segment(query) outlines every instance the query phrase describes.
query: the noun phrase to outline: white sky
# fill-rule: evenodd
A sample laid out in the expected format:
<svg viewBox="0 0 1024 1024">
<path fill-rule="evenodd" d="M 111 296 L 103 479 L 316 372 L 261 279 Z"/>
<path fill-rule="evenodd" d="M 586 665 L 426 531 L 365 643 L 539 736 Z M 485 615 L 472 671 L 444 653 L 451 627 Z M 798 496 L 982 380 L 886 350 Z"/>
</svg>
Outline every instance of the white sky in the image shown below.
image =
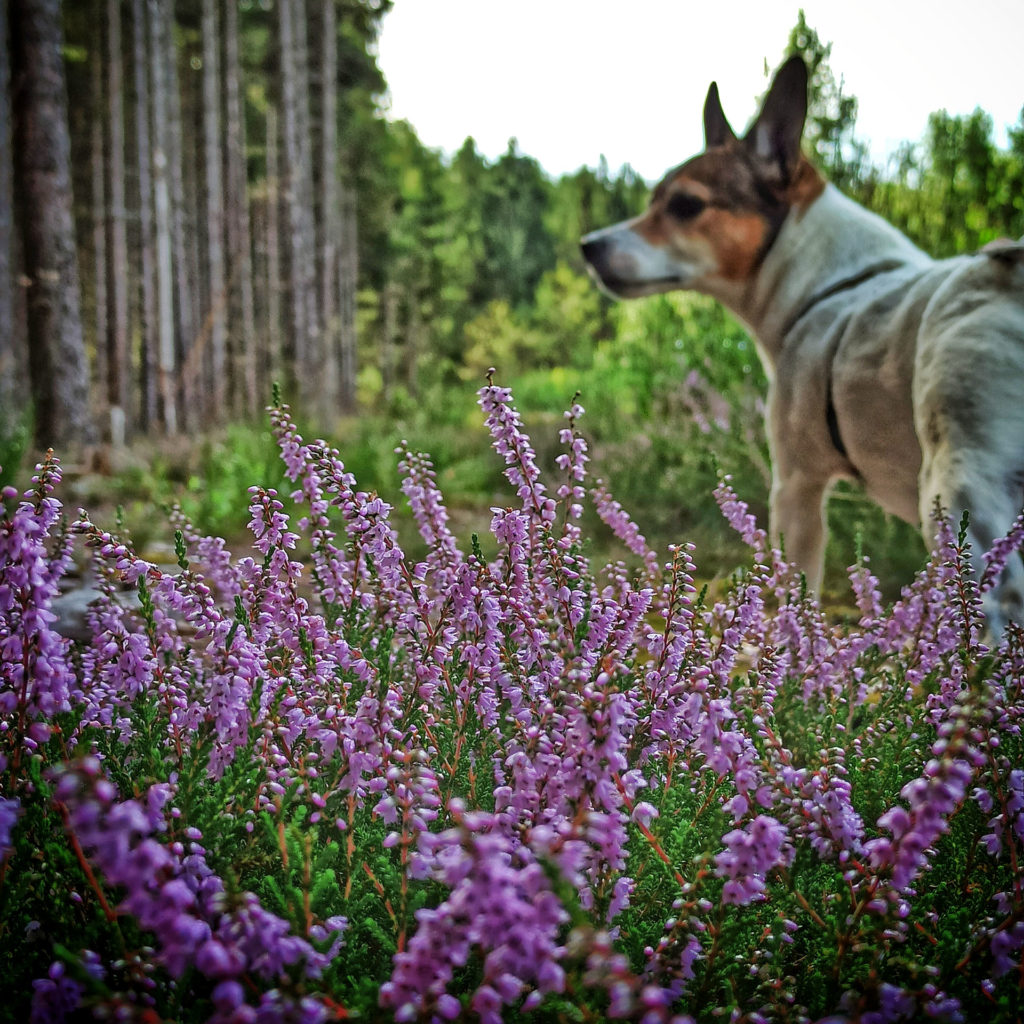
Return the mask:
<svg viewBox="0 0 1024 1024">
<path fill-rule="evenodd" d="M 390 117 L 409 120 L 425 145 L 453 153 L 470 134 L 489 160 L 503 153 L 511 136 L 553 176 L 596 164 L 603 153 L 613 171 L 627 162 L 650 181 L 702 148 L 701 110 L 709 81 L 717 80 L 726 114 L 739 132 L 752 116 L 754 99 L 764 89 L 764 60 L 775 69 L 801 6 L 822 40 L 834 43 L 829 66 L 859 100 L 856 134 L 869 142 L 873 159 L 881 164 L 902 140 L 920 141 L 932 110 L 968 113 L 979 105 L 994 118 L 997 142 L 1005 144 L 1005 128 L 1017 122 L 1024 100 L 1024 0 L 596 0 L 398 0 L 382 24 L 378 59 L 390 86 Z"/>
</svg>

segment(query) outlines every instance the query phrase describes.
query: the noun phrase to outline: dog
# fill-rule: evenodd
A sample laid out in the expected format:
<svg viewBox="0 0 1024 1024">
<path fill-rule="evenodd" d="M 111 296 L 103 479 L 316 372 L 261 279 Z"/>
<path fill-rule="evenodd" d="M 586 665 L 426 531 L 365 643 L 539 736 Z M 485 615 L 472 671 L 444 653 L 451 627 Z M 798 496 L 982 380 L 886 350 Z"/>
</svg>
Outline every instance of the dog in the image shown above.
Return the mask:
<svg viewBox="0 0 1024 1024">
<path fill-rule="evenodd" d="M 968 538 L 977 557 L 1009 530 L 1024 502 L 1024 242 L 997 244 L 977 254 L 935 261 L 886 221 L 857 204 L 824 179 L 800 150 L 807 109 L 807 69 L 798 55 L 778 69 L 757 117 L 742 139 L 735 134 L 722 109 L 716 83 L 709 87 L 704 108 L 705 150 L 673 170 L 654 188 L 648 209 L 638 217 L 587 235 L 580 244 L 590 272 L 608 293 L 622 299 L 687 288 L 719 299 L 752 333 L 770 382 L 766 420 L 772 466 L 769 531 L 814 590 L 821 591 L 825 543 L 825 506 L 830 489 L 839 478 L 856 480 L 883 509 L 918 526 L 930 542 L 936 501 L 955 520 L 969 512 Z M 983 602 L 989 628 L 999 636 L 1009 618 L 1024 624 L 1024 562 L 1015 555 Z"/>
</svg>

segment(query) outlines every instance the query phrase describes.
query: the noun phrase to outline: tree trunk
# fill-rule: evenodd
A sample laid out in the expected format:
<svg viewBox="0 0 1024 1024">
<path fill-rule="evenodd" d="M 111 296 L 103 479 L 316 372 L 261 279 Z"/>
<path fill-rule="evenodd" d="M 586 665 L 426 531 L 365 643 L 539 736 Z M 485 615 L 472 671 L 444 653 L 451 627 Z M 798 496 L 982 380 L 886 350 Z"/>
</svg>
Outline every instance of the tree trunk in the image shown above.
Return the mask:
<svg viewBox="0 0 1024 1024">
<path fill-rule="evenodd" d="M 422 349 L 423 333 L 423 322 L 420 303 L 414 287 L 406 287 L 406 297 L 408 308 L 407 320 L 402 357 L 403 361 L 405 382 L 411 396 L 417 396 L 419 387 L 418 372 Z"/>
<path fill-rule="evenodd" d="M 337 410 L 339 403 L 339 315 L 336 289 L 339 281 L 338 248 L 340 237 L 338 187 L 338 139 L 337 110 L 338 32 L 335 0 L 320 0 L 321 9 L 320 30 L 321 39 L 320 60 L 321 123 L 320 185 L 321 195 L 319 224 L 319 319 L 322 335 L 320 343 L 324 360 L 324 370 L 319 405 L 325 421 Z"/>
<path fill-rule="evenodd" d="M 175 435 L 179 429 L 176 365 L 173 246 L 173 221 L 171 207 L 168 152 L 170 141 L 167 102 L 168 80 L 165 53 L 167 46 L 165 38 L 167 23 L 164 7 L 166 0 L 149 0 L 150 66 L 153 74 L 152 103 L 153 146 L 152 158 L 155 244 L 157 287 L 158 357 L 157 390 L 160 400 L 160 413 L 165 433 Z"/>
<path fill-rule="evenodd" d="M 139 224 L 139 266 L 140 296 L 139 300 L 141 393 L 141 425 L 145 431 L 152 431 L 158 423 L 158 374 L 157 369 L 159 312 L 157 306 L 155 243 L 153 221 L 153 177 L 151 168 L 152 152 L 150 128 L 150 102 L 149 69 L 152 58 L 147 42 L 146 0 L 132 0 L 133 48 L 133 64 L 136 99 L 136 136 Z"/>
<path fill-rule="evenodd" d="M 104 123 L 105 101 L 104 46 L 97 44 L 92 50 L 90 57 L 91 108 L 90 113 L 90 159 L 92 212 L 91 223 L 92 265 L 92 321 L 95 358 L 94 371 L 97 383 L 95 401 L 100 421 L 105 421 L 108 415 L 106 382 L 108 378 L 107 367 L 108 351 L 107 346 L 109 305 L 107 287 L 109 267 L 107 256 L 107 203 L 105 158 L 106 154 Z M 106 0 L 95 0 L 93 7 L 96 26 L 104 26 Z"/>
<path fill-rule="evenodd" d="M 31 385 L 35 407 L 36 442 L 41 446 L 67 448 L 93 440 L 94 432 L 89 413 L 89 374 L 82 329 L 80 288 L 74 233 L 66 91 L 62 58 L 62 33 L 58 0 L 9 0 L 16 193 L 22 212 L 23 259 L 28 285 L 27 319 Z"/>
<path fill-rule="evenodd" d="M 25 353 L 15 301 L 14 274 L 15 264 L 10 121 L 9 65 L 5 59 L 0 61 L 0 326 L 0 385 L 0 439 L 7 439 L 16 428 L 24 409 Z M 8 53 L 7 11 L 6 4 L 0 0 L 0 55 Z"/>
<path fill-rule="evenodd" d="M 358 274 L 358 236 L 356 198 L 353 189 L 346 184 L 341 191 L 340 255 L 338 268 L 339 282 L 339 351 L 338 355 L 339 375 L 339 403 L 342 411 L 350 415 L 355 411 L 357 359 L 357 339 L 356 326 Z"/>
<path fill-rule="evenodd" d="M 314 277 L 310 257 L 315 248 L 311 206 L 311 167 L 309 130 L 308 58 L 304 4 L 280 3 L 278 7 L 280 32 L 282 111 L 285 161 L 284 196 L 287 215 L 289 269 L 289 307 L 294 357 L 293 373 L 301 406 L 309 412 L 315 408 L 314 398 L 323 370 L 318 359 Z"/>
<path fill-rule="evenodd" d="M 223 0 L 225 51 L 227 249 L 231 300 L 229 321 L 234 332 L 231 380 L 234 384 L 233 408 L 252 419 L 256 417 L 261 404 L 256 374 L 256 339 L 251 231 L 245 153 L 245 109 L 242 87 L 243 82 L 239 54 L 238 0 Z M 263 394 L 263 402 L 270 396 Z"/>
<path fill-rule="evenodd" d="M 279 153 L 279 121 L 276 107 L 271 104 L 267 108 L 266 121 L 266 229 L 265 233 L 266 253 L 266 324 L 264 357 L 261 361 L 261 367 L 268 376 L 261 381 L 264 392 L 272 381 L 278 381 L 283 372 L 284 342 L 282 334 L 281 288 L 282 284 L 280 215 L 281 207 Z"/>
<path fill-rule="evenodd" d="M 162 19 L 162 51 L 154 54 L 154 60 L 164 65 L 166 97 L 166 167 L 169 192 L 176 295 L 176 331 L 174 362 L 180 369 L 176 382 L 181 414 L 181 429 L 194 430 L 198 427 L 200 411 L 196 393 L 197 361 L 202 355 L 201 350 L 196 351 L 198 330 L 201 320 L 198 301 L 198 274 L 194 225 L 190 220 L 185 196 L 195 196 L 195 188 L 186 189 L 184 168 L 185 156 L 182 128 L 181 100 L 174 35 L 174 0 L 157 0 Z"/>
<path fill-rule="evenodd" d="M 125 152 L 123 94 L 123 67 L 121 21 L 121 6 L 119 0 L 106 0 L 107 49 L 106 74 L 107 124 L 108 128 L 105 166 L 107 175 L 107 237 L 106 254 L 108 261 L 107 284 L 107 374 L 106 385 L 110 438 L 116 448 L 124 445 L 129 428 L 129 393 L 131 372 L 129 354 L 129 275 L 125 199 Z"/>
<path fill-rule="evenodd" d="M 208 307 L 204 333 L 208 337 L 210 350 L 209 375 L 203 388 L 207 423 L 224 418 L 227 392 L 226 329 L 226 292 L 224 262 L 224 203 L 221 159 L 220 90 L 219 58 L 220 46 L 217 0 L 202 0 L 201 30 L 203 57 L 203 124 L 205 162 Z"/>
<path fill-rule="evenodd" d="M 380 355 L 380 367 L 382 383 L 382 395 L 386 403 L 392 397 L 395 380 L 396 358 L 396 346 L 398 338 L 398 314 L 399 286 L 390 280 L 385 283 L 381 294 L 382 316 L 382 339 Z"/>
</svg>

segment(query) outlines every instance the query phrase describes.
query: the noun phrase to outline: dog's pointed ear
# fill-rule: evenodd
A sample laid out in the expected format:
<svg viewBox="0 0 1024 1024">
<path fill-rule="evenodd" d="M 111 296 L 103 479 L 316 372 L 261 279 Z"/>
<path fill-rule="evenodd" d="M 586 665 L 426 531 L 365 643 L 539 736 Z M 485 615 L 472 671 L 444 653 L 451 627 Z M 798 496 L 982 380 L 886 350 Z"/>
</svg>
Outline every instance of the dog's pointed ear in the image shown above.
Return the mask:
<svg viewBox="0 0 1024 1024">
<path fill-rule="evenodd" d="M 759 159 L 775 166 L 783 183 L 788 183 L 800 157 L 800 143 L 807 112 L 807 68 L 801 56 L 797 55 L 790 58 L 777 72 L 757 118 L 743 139 L 748 147 L 752 148 Z"/>
<path fill-rule="evenodd" d="M 723 111 L 720 100 L 717 83 L 712 82 L 708 91 L 704 107 L 704 121 L 705 149 L 724 144 L 737 138 Z"/>
</svg>

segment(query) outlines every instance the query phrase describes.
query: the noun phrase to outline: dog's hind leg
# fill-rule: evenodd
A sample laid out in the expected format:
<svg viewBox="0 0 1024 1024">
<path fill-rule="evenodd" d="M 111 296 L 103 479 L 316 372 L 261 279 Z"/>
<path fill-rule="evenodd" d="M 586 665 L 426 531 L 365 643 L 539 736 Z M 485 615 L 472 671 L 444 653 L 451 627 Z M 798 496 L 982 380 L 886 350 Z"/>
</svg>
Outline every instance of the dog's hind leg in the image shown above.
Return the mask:
<svg viewBox="0 0 1024 1024">
<path fill-rule="evenodd" d="M 1024 266 L 1012 254 L 1005 259 L 976 257 L 964 260 L 935 293 L 922 317 L 915 360 L 913 391 L 916 431 L 923 451 L 919 490 L 922 525 L 927 528 L 936 498 L 954 518 L 969 512 L 969 532 L 976 575 L 980 578 L 983 568 L 982 557 L 1012 526 L 1024 502 L 1024 402 L 1020 401 L 1024 378 Z M 1024 625 L 1024 562 L 1014 552 L 997 584 L 982 599 L 992 636 L 999 637 L 1009 619 Z"/>
<path fill-rule="evenodd" d="M 968 532 L 975 578 L 981 580 L 985 566 L 982 556 L 992 548 L 994 542 L 1006 534 L 1019 514 L 1024 497 L 1017 477 L 1008 479 L 989 452 L 961 448 L 952 451 L 944 445 L 939 451 L 925 452 L 920 481 L 920 513 L 925 540 L 933 540 L 932 519 L 937 502 L 957 526 L 965 510 L 968 515 Z M 996 640 L 1001 636 L 1008 621 L 1024 624 L 1024 564 L 1019 553 L 1013 552 L 999 580 L 981 597 L 988 630 Z"/>
</svg>

